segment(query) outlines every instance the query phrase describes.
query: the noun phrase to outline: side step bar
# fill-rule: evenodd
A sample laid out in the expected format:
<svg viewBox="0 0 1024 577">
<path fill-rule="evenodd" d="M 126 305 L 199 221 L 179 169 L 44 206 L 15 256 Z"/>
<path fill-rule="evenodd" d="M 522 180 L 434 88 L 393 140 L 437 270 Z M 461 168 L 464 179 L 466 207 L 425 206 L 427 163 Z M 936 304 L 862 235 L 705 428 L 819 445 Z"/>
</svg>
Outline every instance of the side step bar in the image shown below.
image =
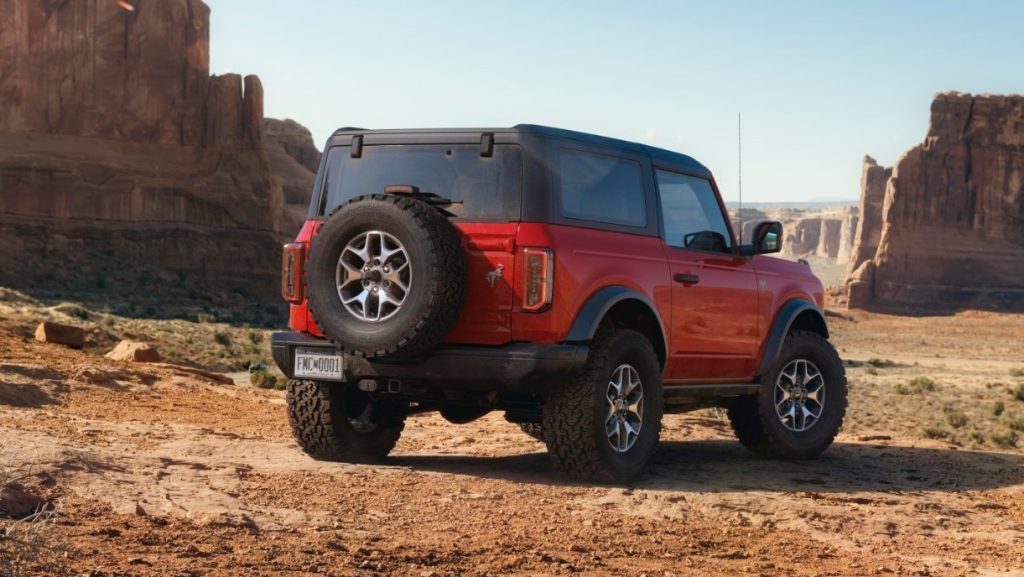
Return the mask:
<svg viewBox="0 0 1024 577">
<path fill-rule="evenodd" d="M 702 399 L 748 395 L 757 393 L 761 387 L 760 383 L 738 383 L 734 384 L 695 384 L 679 385 L 665 384 L 663 388 L 665 399 L 676 399 L 681 398 L 698 400 Z"/>
</svg>

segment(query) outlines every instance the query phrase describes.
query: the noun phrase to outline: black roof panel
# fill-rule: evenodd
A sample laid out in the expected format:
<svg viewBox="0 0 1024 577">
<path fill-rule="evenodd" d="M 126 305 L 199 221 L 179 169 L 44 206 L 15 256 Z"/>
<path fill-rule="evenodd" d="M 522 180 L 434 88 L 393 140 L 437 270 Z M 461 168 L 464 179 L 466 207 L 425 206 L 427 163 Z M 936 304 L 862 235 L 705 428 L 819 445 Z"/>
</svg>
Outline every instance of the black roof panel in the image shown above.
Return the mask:
<svg viewBox="0 0 1024 577">
<path fill-rule="evenodd" d="M 655 163 L 665 164 L 684 169 L 699 175 L 710 177 L 711 173 L 707 167 L 688 155 L 660 148 L 629 141 L 582 132 L 542 125 L 526 124 L 519 124 L 512 127 L 444 128 L 392 129 L 373 130 L 350 127 L 340 128 L 333 133 L 332 137 L 371 133 L 372 134 L 393 135 L 406 134 L 422 136 L 432 134 L 442 135 L 449 134 L 459 134 L 464 135 L 486 133 L 523 133 L 578 141 L 584 143 L 614 147 L 648 154 Z M 348 145 L 347 141 L 332 144 Z"/>
</svg>

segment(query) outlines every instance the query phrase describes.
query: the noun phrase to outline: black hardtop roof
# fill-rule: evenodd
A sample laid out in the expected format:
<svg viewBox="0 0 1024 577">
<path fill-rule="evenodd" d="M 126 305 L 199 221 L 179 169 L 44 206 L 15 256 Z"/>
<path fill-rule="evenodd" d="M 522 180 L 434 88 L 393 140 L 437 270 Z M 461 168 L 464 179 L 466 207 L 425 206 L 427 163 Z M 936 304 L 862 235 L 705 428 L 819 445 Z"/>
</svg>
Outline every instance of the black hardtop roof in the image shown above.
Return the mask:
<svg viewBox="0 0 1024 577">
<path fill-rule="evenodd" d="M 335 137 L 359 134 L 406 134 L 425 135 L 501 133 L 511 133 L 530 134 L 578 141 L 582 143 L 615 147 L 640 153 L 647 153 L 655 163 L 662 163 L 672 166 L 686 169 L 700 175 L 711 177 L 710 169 L 688 155 L 660 148 L 629 141 L 577 131 L 541 125 L 527 124 L 519 124 L 511 127 L 445 128 L 389 129 L 375 130 L 351 127 L 339 128 L 333 133 L 328 145 L 347 145 L 348 141 L 340 142 L 332 142 Z"/>
</svg>

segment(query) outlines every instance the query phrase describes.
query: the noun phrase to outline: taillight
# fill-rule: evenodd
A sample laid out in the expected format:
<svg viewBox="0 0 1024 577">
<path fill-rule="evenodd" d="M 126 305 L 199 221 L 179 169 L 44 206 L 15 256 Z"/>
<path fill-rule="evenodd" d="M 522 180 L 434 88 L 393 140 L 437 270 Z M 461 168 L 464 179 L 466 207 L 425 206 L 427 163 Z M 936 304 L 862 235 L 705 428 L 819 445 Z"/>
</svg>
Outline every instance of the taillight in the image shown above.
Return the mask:
<svg viewBox="0 0 1024 577">
<path fill-rule="evenodd" d="M 550 249 L 536 248 L 523 248 L 524 262 L 524 273 L 525 283 L 523 297 L 523 310 L 527 312 L 541 312 L 551 305 L 553 295 L 554 267 L 554 255 Z"/>
<path fill-rule="evenodd" d="M 282 274 L 282 295 L 285 300 L 292 303 L 300 303 L 303 299 L 303 279 L 304 243 L 290 243 L 283 246 Z"/>
</svg>

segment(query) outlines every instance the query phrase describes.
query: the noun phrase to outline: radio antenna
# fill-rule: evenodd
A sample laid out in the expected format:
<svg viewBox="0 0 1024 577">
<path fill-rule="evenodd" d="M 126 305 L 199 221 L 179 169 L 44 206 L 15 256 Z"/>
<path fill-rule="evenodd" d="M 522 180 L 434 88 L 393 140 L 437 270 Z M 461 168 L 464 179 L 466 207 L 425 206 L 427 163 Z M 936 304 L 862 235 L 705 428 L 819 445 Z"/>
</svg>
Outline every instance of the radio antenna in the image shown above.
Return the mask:
<svg viewBox="0 0 1024 577">
<path fill-rule="evenodd" d="M 739 216 L 738 220 L 740 225 L 739 236 L 739 242 L 742 247 L 743 240 L 744 218 L 743 212 L 742 195 L 742 130 L 741 113 L 737 112 L 738 146 L 738 183 L 739 209 L 738 207 Z"/>
</svg>

